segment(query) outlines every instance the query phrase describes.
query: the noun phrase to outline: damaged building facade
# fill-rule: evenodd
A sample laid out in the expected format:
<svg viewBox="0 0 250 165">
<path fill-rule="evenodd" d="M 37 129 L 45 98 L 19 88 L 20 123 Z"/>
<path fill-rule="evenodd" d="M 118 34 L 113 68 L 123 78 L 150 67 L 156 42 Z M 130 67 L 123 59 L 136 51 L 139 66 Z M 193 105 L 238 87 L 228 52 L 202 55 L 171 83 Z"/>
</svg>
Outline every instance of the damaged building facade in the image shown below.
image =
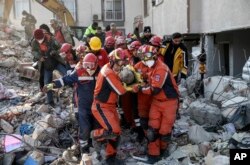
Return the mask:
<svg viewBox="0 0 250 165">
<path fill-rule="evenodd" d="M 168 1 L 160 0 L 144 0 L 144 25 L 148 25 L 152 27 L 153 33 L 160 35 L 170 35 L 177 31 L 185 34 L 184 37 L 197 39 L 196 35 L 205 36 L 204 45 L 207 57 L 207 76 L 220 75 L 228 75 L 236 77 L 241 77 L 243 67 L 248 59 L 250 52 L 250 43 L 249 39 L 250 35 L 250 9 L 250 1 L 246 0 L 237 1 L 229 0 L 219 0 L 221 1 L 211 0 L 208 1 L 204 0 L 166 0 Z M 194 44 L 187 40 L 186 45 Z"/>
</svg>

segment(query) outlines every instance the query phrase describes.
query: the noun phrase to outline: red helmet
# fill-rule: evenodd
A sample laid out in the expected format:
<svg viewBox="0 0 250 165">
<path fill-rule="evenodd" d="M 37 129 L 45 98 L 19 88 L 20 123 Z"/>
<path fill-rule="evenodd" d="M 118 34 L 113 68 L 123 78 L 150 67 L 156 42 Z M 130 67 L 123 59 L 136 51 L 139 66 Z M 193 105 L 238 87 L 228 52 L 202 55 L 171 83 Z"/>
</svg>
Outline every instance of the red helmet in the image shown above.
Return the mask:
<svg viewBox="0 0 250 165">
<path fill-rule="evenodd" d="M 112 36 L 108 36 L 107 38 L 106 36 L 105 42 L 105 46 L 110 47 L 114 47 L 115 45 L 115 40 Z"/>
<path fill-rule="evenodd" d="M 122 50 L 124 49 L 119 48 L 114 50 L 109 54 L 109 58 L 110 62 L 113 62 L 118 64 L 119 65 L 126 65 L 128 62 L 128 57 L 126 51 Z"/>
<path fill-rule="evenodd" d="M 87 49 L 87 47 L 83 45 L 79 45 L 76 49 L 76 53 L 79 54 L 85 53 Z"/>
<path fill-rule="evenodd" d="M 60 51 L 62 53 L 67 53 L 71 51 L 72 49 L 72 45 L 68 43 L 63 43 L 65 44 L 62 44 Z"/>
<path fill-rule="evenodd" d="M 142 57 L 141 55 L 141 60 L 147 61 L 145 60 L 153 59 L 157 54 L 157 49 L 153 46 L 147 45 L 142 48 L 142 53 L 141 51 L 142 55 L 141 53 Z"/>
<path fill-rule="evenodd" d="M 98 60 L 96 56 L 92 53 L 89 53 L 85 55 L 83 59 L 83 68 L 87 69 L 91 69 L 92 70 L 96 68 L 97 66 L 97 62 Z"/>
<path fill-rule="evenodd" d="M 35 39 L 38 40 L 42 40 L 45 36 L 43 30 L 39 29 L 36 29 L 33 33 Z"/>
<path fill-rule="evenodd" d="M 116 39 L 115 43 L 115 47 L 116 47 L 126 44 L 126 38 L 123 36 L 118 36 Z"/>
<path fill-rule="evenodd" d="M 138 48 L 141 47 L 141 42 L 139 41 L 133 41 L 128 47 L 128 49 L 131 51 L 140 49 Z"/>
<path fill-rule="evenodd" d="M 149 43 L 154 46 L 159 47 L 162 45 L 162 39 L 158 36 L 154 36 L 150 39 Z"/>
</svg>

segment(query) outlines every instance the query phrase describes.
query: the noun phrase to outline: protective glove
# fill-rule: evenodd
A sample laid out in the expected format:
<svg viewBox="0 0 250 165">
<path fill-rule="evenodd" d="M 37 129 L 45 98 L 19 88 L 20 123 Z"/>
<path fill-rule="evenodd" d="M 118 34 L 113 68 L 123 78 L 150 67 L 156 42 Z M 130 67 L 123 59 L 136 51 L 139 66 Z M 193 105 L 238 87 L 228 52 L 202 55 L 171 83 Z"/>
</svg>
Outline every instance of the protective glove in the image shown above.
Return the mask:
<svg viewBox="0 0 250 165">
<path fill-rule="evenodd" d="M 43 92 L 45 92 L 46 93 L 54 88 L 54 83 L 52 83 L 45 85 L 43 88 Z"/>
<path fill-rule="evenodd" d="M 128 87 L 126 83 L 123 83 L 123 86 L 127 92 L 132 92 L 133 91 L 133 87 L 131 85 L 129 86 Z"/>
</svg>

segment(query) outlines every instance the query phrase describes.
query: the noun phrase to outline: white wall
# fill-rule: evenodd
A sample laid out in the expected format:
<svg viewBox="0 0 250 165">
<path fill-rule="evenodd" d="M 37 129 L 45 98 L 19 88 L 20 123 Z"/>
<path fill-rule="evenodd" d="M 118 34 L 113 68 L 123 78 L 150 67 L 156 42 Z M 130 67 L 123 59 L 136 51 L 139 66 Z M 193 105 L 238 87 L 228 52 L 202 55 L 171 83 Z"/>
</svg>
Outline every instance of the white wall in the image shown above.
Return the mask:
<svg viewBox="0 0 250 165">
<path fill-rule="evenodd" d="M 169 35 L 175 32 L 186 33 L 187 33 L 187 0 L 166 0 L 160 5 L 156 7 L 152 7 L 152 5 L 151 0 L 148 0 L 149 10 L 149 16 L 145 17 L 144 20 L 144 26 L 151 26 L 152 30 L 152 33 L 162 36 L 166 34 Z"/>
<path fill-rule="evenodd" d="M 237 0 L 239 1 L 233 0 L 190 0 L 191 6 L 191 32 L 194 33 L 207 33 L 218 32 L 236 29 L 248 27 L 250 27 L 250 1 L 248 0 Z"/>
<path fill-rule="evenodd" d="M 93 14 L 97 14 L 100 18 L 98 19 L 101 19 L 102 10 L 101 5 L 101 0 L 79 0 L 77 1 L 78 7 L 77 5 L 78 13 L 78 25 L 81 26 L 88 26 L 92 24 L 93 20 Z M 101 22 L 100 24 L 99 22 L 99 26 L 102 26 Z"/>
<path fill-rule="evenodd" d="M 134 18 L 139 15 L 143 15 L 143 5 L 142 0 L 124 0 L 125 2 L 124 1 L 125 9 L 125 21 L 124 23 L 127 35 L 129 33 L 133 33 L 134 29 L 133 25 L 134 21 Z"/>
</svg>

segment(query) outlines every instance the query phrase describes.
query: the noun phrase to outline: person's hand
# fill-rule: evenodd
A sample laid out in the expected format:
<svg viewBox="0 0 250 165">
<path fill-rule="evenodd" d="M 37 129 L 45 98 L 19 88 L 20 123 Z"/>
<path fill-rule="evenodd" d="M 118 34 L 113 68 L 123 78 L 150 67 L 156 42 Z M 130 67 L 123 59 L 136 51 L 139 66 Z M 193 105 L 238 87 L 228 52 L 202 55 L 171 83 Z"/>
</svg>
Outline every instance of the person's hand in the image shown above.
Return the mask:
<svg viewBox="0 0 250 165">
<path fill-rule="evenodd" d="M 141 87 L 141 85 L 139 84 L 134 84 L 133 87 L 133 92 L 136 93 L 140 91 Z"/>
<path fill-rule="evenodd" d="M 49 91 L 53 89 L 54 85 L 54 83 L 52 83 L 45 85 L 43 88 L 43 92 L 47 93 Z"/>
<path fill-rule="evenodd" d="M 129 86 L 128 87 L 126 83 L 123 83 L 123 86 L 127 92 L 132 92 L 133 91 L 133 87 L 131 85 Z"/>
</svg>

